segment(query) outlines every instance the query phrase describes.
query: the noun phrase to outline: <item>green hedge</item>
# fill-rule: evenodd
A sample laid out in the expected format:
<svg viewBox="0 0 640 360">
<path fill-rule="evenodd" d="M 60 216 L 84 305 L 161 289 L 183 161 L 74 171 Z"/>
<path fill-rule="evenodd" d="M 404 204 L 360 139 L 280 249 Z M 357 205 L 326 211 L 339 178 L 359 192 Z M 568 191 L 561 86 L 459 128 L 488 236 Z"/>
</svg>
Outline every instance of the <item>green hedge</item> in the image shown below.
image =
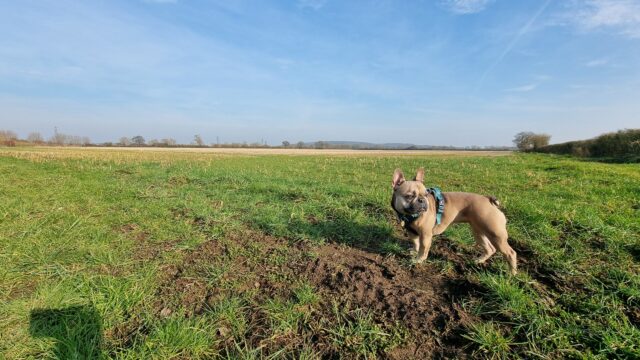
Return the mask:
<svg viewBox="0 0 640 360">
<path fill-rule="evenodd" d="M 575 141 L 550 145 L 531 150 L 535 152 L 561 154 L 568 154 L 581 157 L 618 158 L 635 158 L 640 157 L 640 129 L 626 129 L 615 132 L 604 134 L 592 139 L 579 141 Z"/>
</svg>

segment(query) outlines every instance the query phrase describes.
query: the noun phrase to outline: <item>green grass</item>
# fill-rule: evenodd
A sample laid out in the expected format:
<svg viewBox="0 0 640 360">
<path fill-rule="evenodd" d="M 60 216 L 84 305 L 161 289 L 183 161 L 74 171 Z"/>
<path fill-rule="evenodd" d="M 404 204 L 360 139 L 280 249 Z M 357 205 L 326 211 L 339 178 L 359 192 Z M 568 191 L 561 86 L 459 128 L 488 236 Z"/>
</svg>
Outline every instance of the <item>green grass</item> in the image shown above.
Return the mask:
<svg viewBox="0 0 640 360">
<path fill-rule="evenodd" d="M 0 357 L 10 359 L 47 358 L 319 358 L 323 353 L 304 341 L 275 351 L 277 344 L 303 331 L 329 337 L 335 349 L 349 357 L 374 357 L 397 348 L 412 335 L 400 324 L 385 324 L 365 309 L 334 308 L 335 312 L 318 323 L 313 318 L 322 303 L 330 303 L 321 290 L 292 274 L 268 272 L 270 268 L 290 263 L 297 243 L 316 245 L 333 242 L 388 256 L 404 256 L 406 248 L 397 241 L 398 227 L 389 205 L 391 173 L 399 166 L 408 173 L 424 165 L 427 185 L 438 185 L 445 191 L 470 191 L 498 196 L 504 207 L 512 243 L 521 256 L 521 273 L 516 277 L 508 277 L 504 260 L 497 254 L 485 269 L 475 267 L 461 275 L 480 289 L 469 298 L 457 299 L 474 319 L 461 338 L 468 357 L 505 358 L 640 358 L 640 168 L 633 164 L 605 164 L 547 155 L 517 155 L 501 157 L 245 156 L 222 156 L 207 154 L 139 154 L 139 158 L 117 152 L 66 153 L 62 150 L 0 149 Z M 184 317 L 187 309 L 173 308 L 169 316 L 159 316 L 154 306 L 166 267 L 182 263 L 189 251 L 212 239 L 224 245 L 224 254 L 182 276 L 202 280 L 228 291 L 195 315 Z M 270 298 L 251 286 L 263 273 L 268 281 L 283 283 L 290 296 Z M 239 234 L 260 234 L 284 240 L 285 245 L 266 253 L 260 243 L 238 239 Z M 466 226 L 455 226 L 444 234 L 467 250 L 474 242 Z M 446 277 L 457 270 L 441 258 L 429 258 Z M 308 252 L 308 262 L 318 255 Z M 236 274 L 239 265 L 247 272 Z"/>
<path fill-rule="evenodd" d="M 402 342 L 407 335 L 405 330 L 400 326 L 393 328 L 390 332 L 385 330 L 375 322 L 372 315 L 361 309 L 346 312 L 335 304 L 333 309 L 336 322 L 331 326 L 324 329 L 332 341 L 335 353 L 346 353 L 365 358 L 375 357 L 377 352 L 391 349 Z"/>
<path fill-rule="evenodd" d="M 512 339 L 504 336 L 500 330 L 493 323 L 489 321 L 471 325 L 468 333 L 464 337 L 477 345 L 477 349 L 473 352 L 473 356 L 490 359 L 508 359 L 511 353 L 510 350 L 513 343 Z"/>
</svg>

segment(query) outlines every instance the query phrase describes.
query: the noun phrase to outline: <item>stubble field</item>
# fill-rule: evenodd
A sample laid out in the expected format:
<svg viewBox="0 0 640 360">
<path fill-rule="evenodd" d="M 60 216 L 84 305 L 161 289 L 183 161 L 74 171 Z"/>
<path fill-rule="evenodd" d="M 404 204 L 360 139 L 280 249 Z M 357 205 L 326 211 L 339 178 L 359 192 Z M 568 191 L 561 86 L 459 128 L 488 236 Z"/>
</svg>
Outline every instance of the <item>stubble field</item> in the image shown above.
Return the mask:
<svg viewBox="0 0 640 360">
<path fill-rule="evenodd" d="M 502 157 L 486 153 L 388 152 L 250 153 L 33 148 L 0 148 L 0 357 L 11 359 L 46 358 L 228 358 L 239 359 L 394 358 L 640 358 L 640 166 L 596 163 L 555 156 L 511 154 Z M 448 191 L 469 191 L 498 196 L 509 221 L 510 242 L 519 255 L 520 273 L 509 277 L 503 257 L 495 255 L 486 266 L 473 265 L 477 251 L 466 225 L 455 225 L 435 240 L 429 260 L 418 266 L 412 264 L 408 244 L 389 204 L 392 171 L 398 166 L 408 174 L 423 166 L 426 170 L 426 184 Z"/>
</svg>

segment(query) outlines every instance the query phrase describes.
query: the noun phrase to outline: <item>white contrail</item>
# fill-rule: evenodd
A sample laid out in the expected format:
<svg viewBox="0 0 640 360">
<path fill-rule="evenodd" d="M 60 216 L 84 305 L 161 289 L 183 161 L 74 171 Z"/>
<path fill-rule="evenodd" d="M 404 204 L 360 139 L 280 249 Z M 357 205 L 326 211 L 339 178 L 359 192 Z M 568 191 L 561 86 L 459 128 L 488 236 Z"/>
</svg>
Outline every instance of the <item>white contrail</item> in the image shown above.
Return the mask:
<svg viewBox="0 0 640 360">
<path fill-rule="evenodd" d="M 486 77 L 505 57 L 513 48 L 522 36 L 528 31 L 531 26 L 544 11 L 552 0 L 547 0 L 529 20 L 518 32 L 508 45 L 500 55 L 484 72 L 480 78 L 473 92 L 474 94 L 481 87 Z"/>
</svg>

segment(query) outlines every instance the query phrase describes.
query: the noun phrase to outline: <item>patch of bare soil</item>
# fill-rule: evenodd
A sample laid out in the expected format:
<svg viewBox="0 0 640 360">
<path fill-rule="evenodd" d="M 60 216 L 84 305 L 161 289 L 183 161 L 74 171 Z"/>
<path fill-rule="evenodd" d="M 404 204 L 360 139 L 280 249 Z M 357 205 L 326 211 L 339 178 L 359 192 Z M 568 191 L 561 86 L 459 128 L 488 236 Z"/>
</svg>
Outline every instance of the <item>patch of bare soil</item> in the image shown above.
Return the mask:
<svg viewBox="0 0 640 360">
<path fill-rule="evenodd" d="M 350 357 L 333 344 L 328 329 L 335 318 L 335 305 L 346 312 L 360 308 L 371 313 L 375 322 L 385 330 L 400 326 L 406 329 L 409 335 L 403 344 L 384 354 L 377 354 L 382 358 L 396 359 L 419 358 L 464 358 L 468 356 L 465 347 L 466 341 L 460 336 L 461 330 L 474 319 L 462 310 L 456 300 L 468 296 L 474 291 L 474 287 L 461 277 L 441 274 L 435 264 L 428 263 L 417 266 L 409 266 L 401 259 L 386 257 L 345 246 L 333 245 L 313 246 L 299 243 L 291 244 L 284 240 L 253 233 L 248 236 L 223 241 L 211 240 L 184 256 L 184 262 L 177 266 L 166 266 L 161 273 L 161 282 L 155 307 L 159 317 L 183 310 L 186 317 L 196 316 L 213 307 L 222 299 L 229 296 L 244 296 L 252 299 L 246 308 L 245 318 L 250 319 L 249 330 L 243 339 L 253 346 L 260 346 L 268 352 L 286 348 L 294 350 L 310 346 L 326 358 Z M 284 336 L 274 336 L 266 314 L 261 306 L 268 299 L 293 299 L 292 287 L 301 281 L 313 284 L 321 300 L 307 309 L 310 315 L 305 326 L 300 328 L 297 333 Z M 448 259 L 458 268 L 465 268 L 463 259 L 446 240 L 435 242 L 433 256 Z M 254 244 L 260 257 L 252 257 L 250 253 L 239 251 L 248 243 Z M 213 268 L 226 268 L 222 273 L 211 274 Z"/>
<path fill-rule="evenodd" d="M 119 349 L 125 348 L 133 346 L 136 337 L 149 332 L 149 328 L 140 317 L 136 315 L 132 315 L 129 319 L 117 325 L 111 329 L 109 329 L 105 332 L 104 337 L 106 342 L 110 343 L 112 348 Z M 113 353 L 111 357 L 115 357 L 115 353 Z"/>
<path fill-rule="evenodd" d="M 632 324 L 637 327 L 640 327 L 640 309 L 636 308 L 630 308 L 626 313 L 627 316 Z"/>
<path fill-rule="evenodd" d="M 640 262 L 640 244 L 637 244 L 633 245 L 628 245 L 626 248 L 628 252 L 633 258 L 635 261 Z"/>
<path fill-rule="evenodd" d="M 133 257 L 134 259 L 143 261 L 155 259 L 164 253 L 173 249 L 178 241 L 167 241 L 160 243 L 155 243 L 149 240 L 149 233 L 143 230 L 135 223 L 129 223 L 120 227 L 118 230 L 130 238 L 135 241 Z"/>
<path fill-rule="evenodd" d="M 408 329 L 411 335 L 410 341 L 385 355 L 389 358 L 398 359 L 432 357 L 460 358 L 465 356 L 458 332 L 473 319 L 452 301 L 467 290 L 459 288 L 465 281 L 441 275 L 435 267 L 428 264 L 412 267 L 403 266 L 394 258 L 390 258 L 343 246 L 327 245 L 318 249 L 318 258 L 304 266 L 304 275 L 317 287 L 324 298 L 336 301 L 343 307 L 353 306 L 369 310 L 375 314 L 375 319 L 384 325 L 390 327 L 399 324 Z M 436 246 L 435 253 L 447 254 L 447 249 Z M 322 304 L 326 307 L 321 311 L 328 312 L 327 304 Z"/>
</svg>

